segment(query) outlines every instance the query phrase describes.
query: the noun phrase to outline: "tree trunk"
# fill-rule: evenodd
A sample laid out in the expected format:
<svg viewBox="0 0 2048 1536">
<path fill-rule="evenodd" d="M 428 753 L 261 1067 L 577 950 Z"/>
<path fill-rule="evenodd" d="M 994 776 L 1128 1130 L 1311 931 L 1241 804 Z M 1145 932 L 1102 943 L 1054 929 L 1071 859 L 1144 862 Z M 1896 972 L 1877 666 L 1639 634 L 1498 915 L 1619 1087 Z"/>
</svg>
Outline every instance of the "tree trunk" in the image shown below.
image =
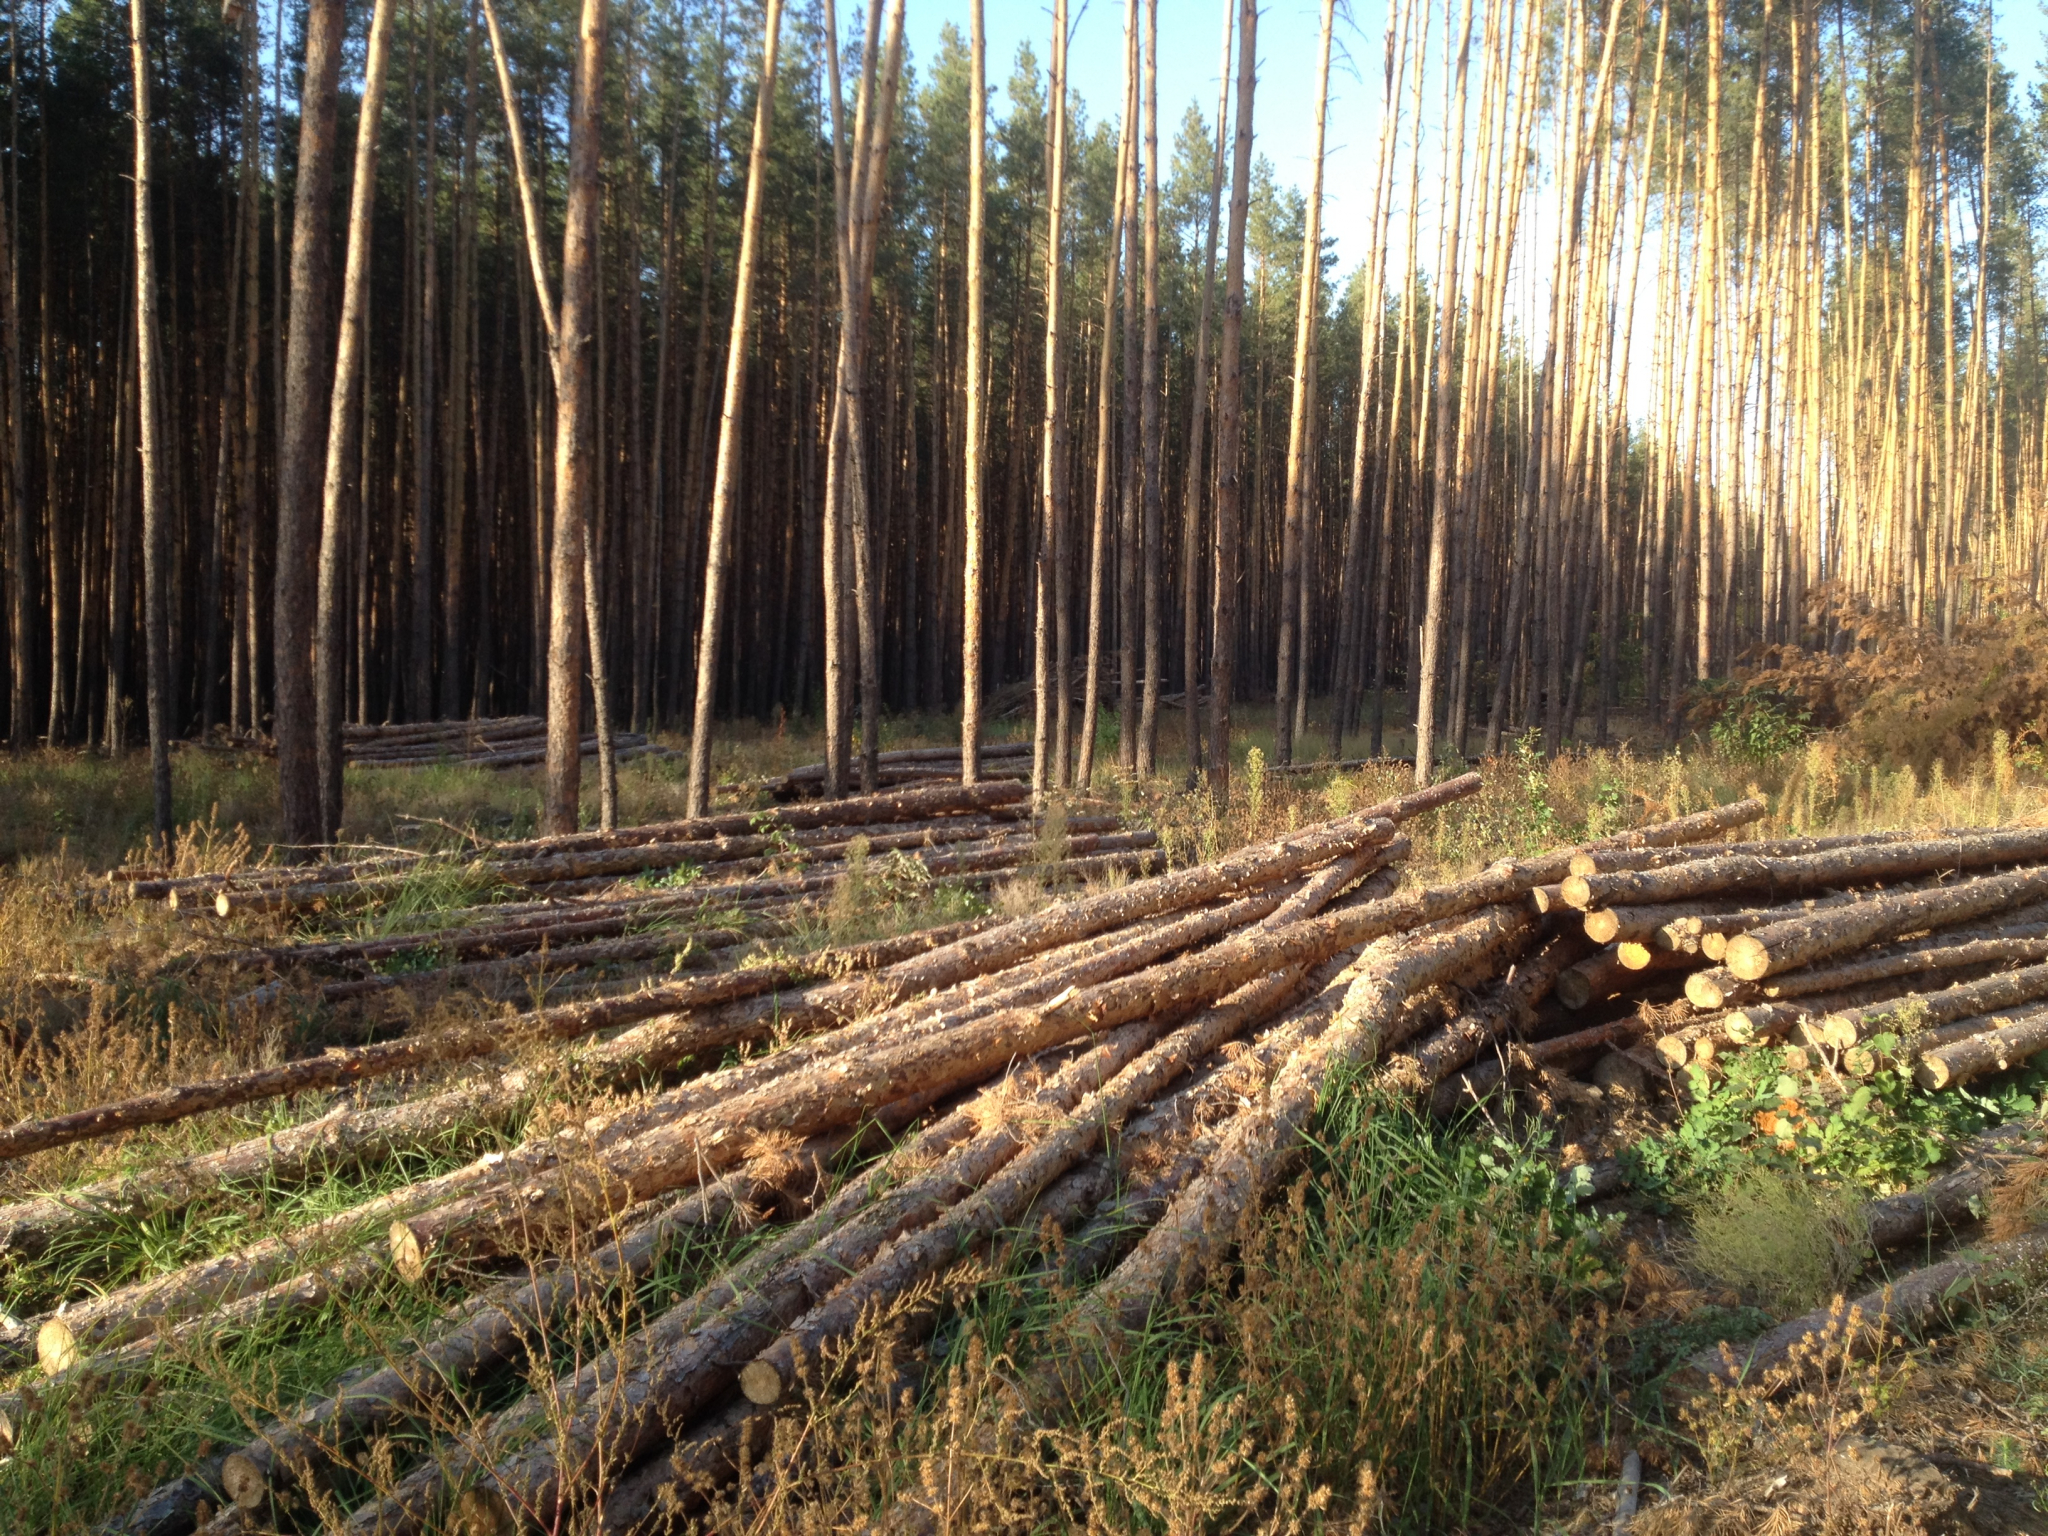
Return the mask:
<svg viewBox="0 0 2048 1536">
<path fill-rule="evenodd" d="M 1315 105 L 1314 149 L 1304 231 L 1296 323 L 1283 516 L 1275 709 L 1275 763 L 1288 765 L 1293 759 L 1298 660 L 1296 647 L 1306 648 L 1306 635 L 1299 629 L 1304 600 L 1305 501 L 1315 471 L 1310 444 L 1311 370 L 1321 294 L 1321 218 L 1329 65 L 1334 18 L 1334 0 L 1323 0 Z"/>
<path fill-rule="evenodd" d="M 133 76 L 136 320 L 144 560 L 147 703 L 154 833 L 167 863 L 170 858 L 173 822 L 169 735 L 173 727 L 169 689 L 169 533 L 161 423 L 165 406 L 161 396 L 156 259 L 150 204 L 152 171 L 150 77 L 144 0 L 131 0 L 131 57 Z M 18 746 L 26 731 L 26 651 L 16 650 L 17 706 L 15 733 Z M 19 395 L 9 400 L 16 436 L 10 459 L 16 518 L 26 516 L 20 504 Z M 10 306 L 8 349 L 11 358 L 15 347 Z M 26 647 L 26 622 L 18 628 L 19 646 Z M 16 565 L 17 598 L 24 566 Z"/>
<path fill-rule="evenodd" d="M 1142 376 L 1142 522 L 1143 686 L 1136 747 L 1136 771 L 1141 780 L 1155 773 L 1158 706 L 1165 658 L 1162 625 L 1163 515 L 1161 481 L 1161 378 L 1158 283 L 1159 208 L 1159 166 L 1157 112 L 1157 0 L 1146 0 L 1144 87 L 1144 334 Z"/>
<path fill-rule="evenodd" d="M 277 541 L 274 615 L 275 719 L 283 838 L 296 858 L 327 842 L 332 829 L 322 825 L 314 673 L 314 630 L 318 604 L 319 508 L 326 413 L 319 409 L 318 388 L 324 374 L 331 273 L 328 206 L 336 132 L 338 84 L 346 19 L 340 0 L 310 0 L 291 258 L 290 333 L 286 351 L 283 426 L 277 477 Z"/>
<path fill-rule="evenodd" d="M 599 481 L 593 351 L 599 304 L 596 278 L 601 200 L 599 122 L 607 9 L 606 0 L 583 0 L 570 118 L 567 208 L 565 215 L 561 304 L 558 325 L 555 490 L 548 659 L 548 744 L 542 825 L 551 833 L 574 832 L 579 820 L 581 695 L 588 628 L 583 580 L 588 521 Z"/>
<path fill-rule="evenodd" d="M 983 0 L 971 0 L 969 178 L 965 264 L 965 357 L 963 621 L 961 717 L 961 776 L 963 784 L 972 784 L 979 778 L 981 749 L 984 507 L 985 387 L 984 275 L 985 157 L 987 102 Z"/>
<path fill-rule="evenodd" d="M 1064 216 L 1067 120 L 1067 0 L 1054 0 L 1052 55 L 1049 77 L 1046 177 L 1048 189 L 1044 345 L 1044 405 L 1041 429 L 1040 516 L 1035 566 L 1034 666 L 1035 698 L 1033 785 L 1034 803 L 1043 806 L 1047 792 L 1065 783 L 1065 765 L 1053 760 L 1056 723 L 1053 710 L 1068 711 L 1069 678 L 1055 676 L 1054 636 L 1055 566 L 1067 523 L 1068 439 L 1060 387 L 1064 344 Z"/>
<path fill-rule="evenodd" d="M 707 815 L 710 795 L 712 709 L 727 578 L 727 550 L 737 474 L 738 439 L 745 384 L 753 283 L 774 104 L 776 59 L 779 40 L 780 0 L 767 0 L 764 21 L 763 57 L 736 274 L 726 377 L 713 484 L 685 815 Z"/>
<path fill-rule="evenodd" d="M 366 324 L 378 144 L 389 43 L 391 0 L 379 0 L 372 15 L 361 100 L 343 284 L 343 302 L 329 417 L 320 543 L 315 678 L 319 802 L 322 842 L 334 838 L 343 822 L 342 716 L 344 699 L 344 630 L 341 606 L 349 474 L 359 461 L 357 435 L 361 428 L 362 376 L 365 370 Z"/>
<path fill-rule="evenodd" d="M 1202 500 L 1206 469 L 1206 431 L 1210 392 L 1209 345 L 1218 240 L 1230 74 L 1234 0 L 1225 0 L 1217 114 L 1208 201 L 1202 293 L 1190 386 L 1192 400 L 1183 501 L 1182 565 L 1184 718 L 1188 766 L 1187 785 L 1191 790 L 1202 780 L 1203 750 L 1198 706 L 1201 647 Z"/>
<path fill-rule="evenodd" d="M 1245 245 L 1248 220 L 1257 57 L 1257 0 L 1239 0 L 1239 55 L 1236 116 L 1222 324 L 1218 410 L 1214 612 L 1211 669 L 1210 773 L 1213 797 L 1219 809 L 1228 805 L 1230 788 L 1230 716 L 1234 674 L 1239 573 L 1239 537 L 1242 520 L 1242 347 Z"/>
</svg>

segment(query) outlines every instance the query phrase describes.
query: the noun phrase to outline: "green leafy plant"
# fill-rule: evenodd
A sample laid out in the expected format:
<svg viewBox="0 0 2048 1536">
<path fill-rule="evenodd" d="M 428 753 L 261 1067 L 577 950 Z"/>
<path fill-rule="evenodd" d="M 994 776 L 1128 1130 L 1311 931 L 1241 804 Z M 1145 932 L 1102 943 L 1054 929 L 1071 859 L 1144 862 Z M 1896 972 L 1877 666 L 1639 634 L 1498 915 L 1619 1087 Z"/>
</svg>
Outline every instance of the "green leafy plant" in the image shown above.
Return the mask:
<svg viewBox="0 0 2048 1536">
<path fill-rule="evenodd" d="M 1882 1031 L 1836 1061 L 1822 1061 L 1804 1048 L 1741 1051 L 1725 1058 L 1725 1073 L 1688 1068 L 1692 1092 L 1687 1111 L 1674 1128 L 1638 1143 L 1628 1154 L 1639 1189 L 1681 1201 L 1712 1190 L 1755 1166 L 1802 1172 L 1880 1194 L 1913 1186 L 1964 1137 L 2038 1106 L 2045 1075 L 2034 1067 L 2007 1075 L 1988 1087 L 1931 1092 L 1914 1083 L 1911 1065 L 1899 1056 L 1901 1035 Z"/>
<path fill-rule="evenodd" d="M 1759 763 L 1770 761 L 1803 746 L 1813 732 L 1810 710 L 1796 700 L 1768 688 L 1751 686 L 1724 692 L 1709 730 L 1710 739 L 1721 753 L 1740 760 Z"/>
</svg>

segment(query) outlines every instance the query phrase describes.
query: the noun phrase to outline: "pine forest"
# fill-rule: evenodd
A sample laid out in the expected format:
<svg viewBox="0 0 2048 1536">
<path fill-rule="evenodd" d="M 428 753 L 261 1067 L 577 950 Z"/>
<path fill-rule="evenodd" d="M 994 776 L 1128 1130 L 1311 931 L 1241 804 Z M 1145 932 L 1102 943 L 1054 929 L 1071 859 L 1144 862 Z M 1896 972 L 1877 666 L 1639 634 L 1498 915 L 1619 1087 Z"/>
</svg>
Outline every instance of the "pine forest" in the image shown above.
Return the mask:
<svg viewBox="0 0 2048 1536">
<path fill-rule="evenodd" d="M 0 72 L 0 1531 L 70 1536 L 564 1536 L 1301 1532 L 1574 1536 L 2048 1531 L 2048 39 L 2041 16 L 1960 0 L 214 0 L 5 0 Z"/>
</svg>

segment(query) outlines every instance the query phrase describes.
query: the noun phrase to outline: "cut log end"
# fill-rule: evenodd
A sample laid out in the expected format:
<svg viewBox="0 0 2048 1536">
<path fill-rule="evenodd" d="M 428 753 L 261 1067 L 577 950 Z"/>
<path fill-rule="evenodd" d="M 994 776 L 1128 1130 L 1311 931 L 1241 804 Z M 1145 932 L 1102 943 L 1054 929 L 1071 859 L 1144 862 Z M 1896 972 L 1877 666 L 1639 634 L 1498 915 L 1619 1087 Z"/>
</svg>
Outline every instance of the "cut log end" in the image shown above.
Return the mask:
<svg viewBox="0 0 2048 1536">
<path fill-rule="evenodd" d="M 1594 853 L 1581 851 L 1572 855 L 1568 865 L 1568 876 L 1583 878 L 1598 873 L 1598 858 Z"/>
<path fill-rule="evenodd" d="M 473 1487 L 464 1491 L 458 1502 L 452 1529 L 461 1536 L 510 1536 L 519 1528 L 503 1494 L 495 1489 Z"/>
<path fill-rule="evenodd" d="M 1660 952 L 1647 943 L 1633 940 L 1620 943 L 1617 947 L 1617 957 L 1623 967 L 1632 970 L 1643 970 L 1650 966 Z"/>
<path fill-rule="evenodd" d="M 1856 1023 L 1852 1018 L 1841 1015 L 1830 1015 L 1820 1021 L 1818 1030 L 1821 1040 L 1832 1049 L 1845 1051 L 1859 1044 L 1859 1031 Z"/>
<path fill-rule="evenodd" d="M 1591 980 L 1583 973 L 1574 968 L 1561 972 L 1555 984 L 1555 991 L 1559 1001 L 1566 1007 L 1576 1010 L 1585 1007 L 1593 998 L 1593 988 Z"/>
<path fill-rule="evenodd" d="M 1722 963 L 1738 977 L 1744 980 L 1761 980 L 1771 972 L 1771 959 L 1767 948 L 1753 934 L 1743 933 L 1729 937 Z"/>
<path fill-rule="evenodd" d="M 261 1508 L 270 1493 L 268 1480 L 263 1471 L 245 1451 L 235 1451 L 224 1458 L 221 1475 L 222 1487 L 238 1508 L 253 1510 Z"/>
<path fill-rule="evenodd" d="M 1560 910 L 1564 905 L 1560 887 L 1554 884 L 1537 886 L 1531 890 L 1530 899 L 1536 911 L 1541 915 Z"/>
<path fill-rule="evenodd" d="M 1674 1067 L 1681 1067 L 1685 1065 L 1690 1056 L 1690 1044 L 1683 1036 L 1674 1034 L 1660 1037 L 1656 1043 L 1656 1050 L 1660 1056 Z"/>
<path fill-rule="evenodd" d="M 762 1406 L 771 1406 L 780 1401 L 784 1394 L 784 1382 L 782 1374 L 774 1365 L 764 1360 L 756 1359 L 744 1366 L 740 1373 L 740 1384 L 743 1393 L 750 1402 Z"/>
<path fill-rule="evenodd" d="M 401 1220 L 392 1222 L 388 1234 L 389 1245 L 394 1266 L 403 1279 L 411 1283 L 417 1283 L 425 1277 L 428 1267 L 428 1257 L 425 1247 L 408 1222 Z"/>
<path fill-rule="evenodd" d="M 1588 877 L 1572 874 L 1560 884 L 1560 894 L 1564 902 L 1571 907 L 1582 910 L 1590 909 L 1594 904 L 1592 892 Z"/>
<path fill-rule="evenodd" d="M 1699 940 L 1699 952 L 1708 960 L 1718 963 L 1724 961 L 1730 936 L 1725 933 L 1701 933 Z"/>
<path fill-rule="evenodd" d="M 1702 1010 L 1719 1010 L 1727 1005 L 1721 981 L 1708 971 L 1699 971 L 1688 976 L 1685 988 L 1686 998 L 1693 1006 Z"/>
<path fill-rule="evenodd" d="M 1584 920 L 1584 929 L 1588 938 L 1602 945 L 1614 942 L 1620 930 L 1620 918 L 1618 913 L 1611 909 L 1601 909 L 1586 913 Z"/>
<path fill-rule="evenodd" d="M 75 1333 L 61 1317 L 51 1317 L 39 1327 L 36 1344 L 38 1363 L 45 1375 L 53 1376 L 75 1365 L 81 1357 Z"/>
</svg>

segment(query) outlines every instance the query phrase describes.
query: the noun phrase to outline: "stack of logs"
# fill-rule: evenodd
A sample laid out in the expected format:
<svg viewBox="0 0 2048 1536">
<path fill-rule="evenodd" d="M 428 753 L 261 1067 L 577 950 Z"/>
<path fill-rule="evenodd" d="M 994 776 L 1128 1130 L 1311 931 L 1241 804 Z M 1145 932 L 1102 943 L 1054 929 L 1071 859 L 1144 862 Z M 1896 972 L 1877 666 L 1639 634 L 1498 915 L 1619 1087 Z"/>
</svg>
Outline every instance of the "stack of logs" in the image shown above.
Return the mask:
<svg viewBox="0 0 2048 1536">
<path fill-rule="evenodd" d="M 116 893 L 202 916 L 284 915 L 296 919 L 381 917 L 373 937 L 312 932 L 289 942 L 206 950 L 205 965 L 276 973 L 248 1002 L 277 996 L 287 976 L 306 974 L 330 1003 L 423 984 L 517 989 L 535 977 L 603 967 L 677 968 L 750 938 L 773 937 L 814 916 L 851 878 L 910 894 L 935 883 L 973 890 L 1024 875 L 1056 888 L 1141 872 L 1155 855 L 1156 833 L 1126 829 L 1115 815 L 1073 815 L 1053 835 L 1031 819 L 1024 785 L 1005 780 L 966 786 L 939 784 L 863 797 L 485 845 L 459 855 L 376 854 L 350 863 L 261 867 L 233 874 L 126 880 Z M 454 874 L 476 904 L 422 909 L 401 919 L 406 893 L 434 873 Z"/>
<path fill-rule="evenodd" d="M 958 782 L 962 775 L 962 755 L 957 746 L 884 751 L 877 754 L 875 776 L 878 788 L 893 788 L 938 782 Z M 1032 767 L 1032 742 L 986 743 L 981 748 L 979 778 L 1029 780 Z M 827 764 L 820 762 L 799 766 L 763 785 L 779 801 L 819 797 L 824 791 Z M 857 774 L 861 764 L 856 756 L 848 771 Z"/>
<path fill-rule="evenodd" d="M 531 766 L 546 760 L 546 720 L 538 715 L 385 725 L 344 725 L 343 756 L 350 766 L 408 768 L 450 764 L 497 769 Z M 643 734 L 613 732 L 612 739 L 615 761 L 664 752 Z M 580 740 L 581 756 L 596 757 L 599 745 L 596 734 L 585 733 Z"/>
<path fill-rule="evenodd" d="M 1753 800 L 1403 893 L 1404 822 L 1479 788 L 1472 774 L 1216 860 L 997 920 L 813 956 L 764 976 L 735 970 L 522 1016 L 516 1028 L 407 1038 L 26 1125 L 0 1135 L 1 1157 L 288 1092 L 546 1043 L 543 1063 L 479 1074 L 384 1108 L 341 1108 L 296 1128 L 0 1211 L 0 1250 L 30 1257 L 97 1228 L 168 1213 L 228 1181 L 287 1185 L 317 1168 L 385 1162 L 452 1125 L 515 1119 L 543 1083 L 576 1082 L 601 1106 L 591 1117 L 289 1233 L 63 1307 L 0 1336 L 0 1364 L 109 1381 L 143 1376 L 167 1341 L 309 1313 L 388 1274 L 453 1290 L 518 1263 L 425 1335 L 146 1497 L 124 1528 L 177 1532 L 213 1508 L 209 1536 L 272 1529 L 345 1468 L 381 1465 L 392 1475 L 345 1519 L 352 1533 L 580 1528 L 650 1532 L 759 1453 L 772 1422 L 880 1309 L 891 1308 L 901 1387 L 915 1385 L 954 1265 L 1012 1259 L 1052 1227 L 1063 1308 L 1014 1389 L 1018 1414 L 1052 1421 L 1134 1344 L 1157 1307 L 1226 1256 L 1243 1217 L 1285 1179 L 1326 1086 L 1364 1067 L 1448 1104 L 1486 1095 L 1486 1069 L 1557 1043 L 1553 992 L 1596 1005 L 1685 965 L 1734 995 L 1680 1028 L 1689 1062 L 1729 1043 L 1742 992 L 1885 939 L 2025 913 L 2048 832 L 1745 845 L 1709 844 L 1764 813 Z M 624 1302 L 694 1233 L 762 1220 L 776 1224 L 693 1294 L 648 1317 Z M 613 1347 L 522 1395 L 517 1374 L 590 1306 L 634 1317 Z M 1958 961 L 1937 944 L 1865 987 L 2009 962 L 2017 949 Z M 458 1436 L 433 1437 L 458 1393 L 495 1388 L 496 1410 Z M 1836 987 L 1802 993 L 1825 1030 L 1878 999 Z M 1960 1013 L 1928 992 L 1940 1020 L 1984 1019 L 1991 992 Z M 1713 970 L 1689 919 L 1730 940 Z M 890 1528 L 935 1528 L 912 1494 Z M 1631 1045 L 1641 1025 L 1603 1023 L 1606 1044 Z M 1617 926 L 1596 954 L 1585 913 Z M 26 1393 L 0 1410 L 35 1411 Z"/>
</svg>

